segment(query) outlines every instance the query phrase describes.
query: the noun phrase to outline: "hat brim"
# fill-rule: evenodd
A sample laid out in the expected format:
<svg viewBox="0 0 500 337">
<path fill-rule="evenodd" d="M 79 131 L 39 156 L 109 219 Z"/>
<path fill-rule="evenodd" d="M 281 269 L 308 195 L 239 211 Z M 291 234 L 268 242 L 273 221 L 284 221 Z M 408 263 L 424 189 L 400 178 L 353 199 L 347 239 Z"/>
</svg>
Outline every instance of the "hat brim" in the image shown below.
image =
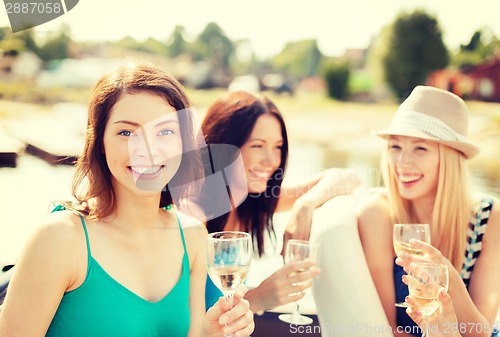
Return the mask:
<svg viewBox="0 0 500 337">
<path fill-rule="evenodd" d="M 434 141 L 452 148 L 464 154 L 464 156 L 468 159 L 475 157 L 479 153 L 480 149 L 475 145 L 471 143 L 458 141 L 447 141 L 439 139 L 428 134 L 420 130 L 413 128 L 404 128 L 400 126 L 398 128 L 390 127 L 386 129 L 379 131 L 373 132 L 373 134 L 384 139 L 387 139 L 391 136 L 403 136 L 419 138 Z"/>
</svg>

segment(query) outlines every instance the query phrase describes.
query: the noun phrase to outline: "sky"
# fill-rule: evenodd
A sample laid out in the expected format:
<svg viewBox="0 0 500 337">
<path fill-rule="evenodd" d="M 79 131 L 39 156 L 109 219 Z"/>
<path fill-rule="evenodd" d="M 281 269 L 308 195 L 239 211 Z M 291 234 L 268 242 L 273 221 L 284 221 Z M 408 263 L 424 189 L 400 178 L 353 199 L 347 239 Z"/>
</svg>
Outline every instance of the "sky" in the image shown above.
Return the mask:
<svg viewBox="0 0 500 337">
<path fill-rule="evenodd" d="M 248 39 L 254 52 L 262 58 L 279 53 L 287 42 L 313 38 L 317 39 L 321 51 L 328 56 L 340 56 L 346 48 L 364 48 L 368 46 L 371 39 L 379 33 L 383 27 L 394 21 L 400 11 L 410 11 L 417 8 L 424 9 L 438 20 L 443 32 L 443 38 L 447 46 L 452 49 L 468 42 L 475 31 L 486 26 L 490 27 L 496 36 L 500 38 L 500 0 L 494 0 L 331 0 L 254 0 L 250 1 L 228 0 L 143 0 L 136 1 L 119 0 L 79 0 L 77 6 L 63 16 L 36 28 L 37 32 L 41 34 L 57 31 L 62 23 L 69 25 L 73 38 L 77 41 L 97 41 L 116 40 L 128 35 L 141 41 L 151 37 L 164 41 L 170 36 L 176 25 L 181 25 L 185 27 L 188 39 L 197 36 L 209 22 L 216 22 L 231 40 Z M 9 26 L 9 20 L 3 7 L 0 13 L 0 26 Z"/>
</svg>

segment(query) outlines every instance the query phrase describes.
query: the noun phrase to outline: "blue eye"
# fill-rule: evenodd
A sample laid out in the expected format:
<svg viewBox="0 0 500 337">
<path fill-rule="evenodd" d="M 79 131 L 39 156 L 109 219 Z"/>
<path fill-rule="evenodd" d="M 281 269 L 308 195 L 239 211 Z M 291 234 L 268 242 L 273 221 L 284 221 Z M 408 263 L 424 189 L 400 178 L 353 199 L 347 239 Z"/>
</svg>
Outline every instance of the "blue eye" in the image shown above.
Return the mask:
<svg viewBox="0 0 500 337">
<path fill-rule="evenodd" d="M 133 135 L 133 132 L 129 130 L 123 130 L 119 132 L 118 135 L 125 136 L 125 137 L 129 137 Z"/>
<path fill-rule="evenodd" d="M 169 129 L 164 129 L 160 131 L 159 134 L 159 135 L 164 136 L 166 136 L 174 133 L 173 130 Z"/>
</svg>

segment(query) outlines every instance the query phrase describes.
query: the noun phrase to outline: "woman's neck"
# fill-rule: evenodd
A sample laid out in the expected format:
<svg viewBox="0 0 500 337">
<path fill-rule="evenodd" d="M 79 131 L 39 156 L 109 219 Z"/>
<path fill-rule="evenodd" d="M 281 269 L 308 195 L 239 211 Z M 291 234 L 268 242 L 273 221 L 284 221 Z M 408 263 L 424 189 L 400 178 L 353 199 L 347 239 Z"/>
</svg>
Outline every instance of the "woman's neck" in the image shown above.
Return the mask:
<svg viewBox="0 0 500 337">
<path fill-rule="evenodd" d="M 420 223 L 424 223 L 431 224 L 432 220 L 433 211 L 434 207 L 434 203 L 435 199 L 419 199 L 421 200 L 416 200 L 412 202 L 413 211 L 417 221 Z"/>
<path fill-rule="evenodd" d="M 160 194 L 149 196 L 140 197 L 131 193 L 116 193 L 116 210 L 112 217 L 112 221 L 119 220 L 115 222 L 124 229 L 141 229 L 153 227 L 157 227 L 160 223 L 161 209 L 159 208 Z"/>
<path fill-rule="evenodd" d="M 226 223 L 224 227 L 224 231 L 242 231 L 241 224 L 239 218 L 238 218 L 236 210 L 234 210 L 229 213 Z"/>
</svg>

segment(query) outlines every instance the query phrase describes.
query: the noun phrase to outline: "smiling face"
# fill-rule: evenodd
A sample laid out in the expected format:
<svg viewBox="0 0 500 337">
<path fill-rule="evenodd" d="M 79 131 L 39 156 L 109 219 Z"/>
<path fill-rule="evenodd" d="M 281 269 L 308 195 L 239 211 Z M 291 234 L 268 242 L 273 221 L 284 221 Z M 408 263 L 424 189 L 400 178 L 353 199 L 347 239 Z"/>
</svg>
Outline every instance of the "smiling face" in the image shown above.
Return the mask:
<svg viewBox="0 0 500 337">
<path fill-rule="evenodd" d="M 278 168 L 281 162 L 283 141 L 281 126 L 276 117 L 269 114 L 264 114 L 258 118 L 248 139 L 241 147 L 241 151 L 246 173 L 248 188 L 249 193 L 261 193 L 265 191 L 269 179 Z"/>
<path fill-rule="evenodd" d="M 394 176 L 401 198 L 414 201 L 420 199 L 434 199 L 437 191 L 439 174 L 439 145 L 435 142 L 418 138 L 399 136 L 392 136 L 389 140 L 389 147 L 388 156 L 390 172 Z"/>
<path fill-rule="evenodd" d="M 112 176 L 112 182 L 115 192 L 119 195 L 122 191 L 127 190 L 140 195 L 158 194 L 161 190 L 177 171 L 181 161 L 183 148 L 178 116 L 175 108 L 170 105 L 163 97 L 144 91 L 133 94 L 123 94 L 110 111 L 110 116 L 105 129 L 103 142 L 106 161 Z"/>
</svg>

